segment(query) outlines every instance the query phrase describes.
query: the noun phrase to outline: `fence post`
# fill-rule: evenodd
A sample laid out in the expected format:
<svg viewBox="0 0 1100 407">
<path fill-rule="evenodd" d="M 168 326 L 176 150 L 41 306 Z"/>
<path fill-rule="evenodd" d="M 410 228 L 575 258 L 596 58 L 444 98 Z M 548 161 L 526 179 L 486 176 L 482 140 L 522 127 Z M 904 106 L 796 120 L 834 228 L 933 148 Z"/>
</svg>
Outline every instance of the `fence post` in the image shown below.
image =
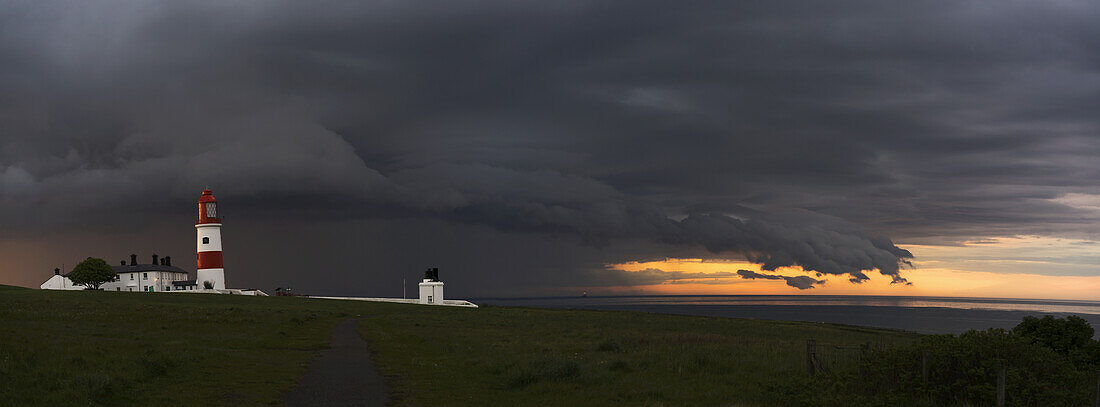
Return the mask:
<svg viewBox="0 0 1100 407">
<path fill-rule="evenodd" d="M 859 373 L 861 381 L 864 381 L 868 375 L 867 372 L 867 364 L 869 360 L 869 356 L 871 343 L 867 342 L 860 345 L 860 358 Z"/>
<path fill-rule="evenodd" d="M 816 372 L 816 368 L 815 364 L 816 358 L 816 341 L 813 339 L 808 339 L 807 342 L 806 355 L 807 371 L 809 375 L 813 376 Z"/>
<path fill-rule="evenodd" d="M 922 350 L 922 380 L 924 383 L 928 383 L 929 373 L 929 350 Z"/>
<path fill-rule="evenodd" d="M 1094 407 L 1100 407 L 1100 370 L 1097 371 L 1097 376 L 1096 395 L 1094 403 Z"/>
<path fill-rule="evenodd" d="M 998 371 L 997 384 L 997 407 L 1005 407 L 1006 391 L 1006 369 L 1003 364 Z"/>
</svg>

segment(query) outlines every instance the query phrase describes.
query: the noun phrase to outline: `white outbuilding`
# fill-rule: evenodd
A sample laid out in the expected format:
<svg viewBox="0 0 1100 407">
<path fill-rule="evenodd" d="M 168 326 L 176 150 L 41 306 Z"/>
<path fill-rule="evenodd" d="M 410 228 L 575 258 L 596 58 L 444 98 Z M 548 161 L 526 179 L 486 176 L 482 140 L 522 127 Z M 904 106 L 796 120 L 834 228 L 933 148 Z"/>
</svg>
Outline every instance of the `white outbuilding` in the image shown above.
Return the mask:
<svg viewBox="0 0 1100 407">
<path fill-rule="evenodd" d="M 424 278 L 419 284 L 419 304 L 442 304 L 444 299 L 443 294 L 443 289 L 444 283 L 438 279 L 438 268 L 430 268 L 426 270 Z"/>
<path fill-rule="evenodd" d="M 86 287 L 82 285 L 74 285 L 71 280 L 67 276 L 67 274 L 61 274 L 60 268 L 54 268 L 55 274 L 41 285 L 40 288 L 44 290 L 82 290 Z"/>
<path fill-rule="evenodd" d="M 452 306 L 457 307 L 478 308 L 477 304 L 464 300 L 445 300 L 443 297 L 443 282 L 439 280 L 438 268 L 430 268 L 426 270 L 423 280 L 419 284 L 419 298 L 384 298 L 360 297 L 309 296 L 311 298 L 322 299 L 345 300 L 414 304 L 433 305 Z"/>
</svg>

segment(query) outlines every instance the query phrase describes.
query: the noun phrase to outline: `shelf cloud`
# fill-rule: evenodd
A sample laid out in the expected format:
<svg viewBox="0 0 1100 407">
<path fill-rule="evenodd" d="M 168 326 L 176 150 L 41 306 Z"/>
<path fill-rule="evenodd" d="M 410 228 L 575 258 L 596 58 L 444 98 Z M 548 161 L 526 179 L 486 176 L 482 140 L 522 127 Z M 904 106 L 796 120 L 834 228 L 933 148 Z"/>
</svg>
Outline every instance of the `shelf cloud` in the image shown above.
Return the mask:
<svg viewBox="0 0 1100 407">
<path fill-rule="evenodd" d="M 815 284 L 819 285 L 824 284 L 827 280 L 817 280 L 808 276 L 787 276 L 771 274 L 764 274 L 755 272 L 748 270 L 738 270 L 736 274 L 740 275 L 742 279 L 758 279 L 781 280 L 785 280 L 787 285 L 794 287 L 800 290 L 813 289 Z"/>
<path fill-rule="evenodd" d="M 790 266 L 859 283 L 878 273 L 901 285 L 913 255 L 894 242 L 942 245 L 998 236 L 1065 236 L 1084 240 L 1100 238 L 1100 214 L 1086 197 L 1097 196 L 1100 89 L 1098 51 L 1100 6 L 1089 2 L 1010 4 L 992 8 L 972 4 L 881 1 L 727 3 L 593 2 L 480 1 L 426 8 L 409 3 L 333 2 L 306 8 L 299 2 L 232 3 L 198 0 L 137 6 L 125 2 L 89 1 L 74 5 L 46 0 L 6 5 L 0 19 L 0 133 L 0 241 L 41 242 L 42 251 L 83 259 L 95 245 L 50 248 L 49 236 L 99 233 L 121 243 L 185 221 L 198 190 L 213 188 L 226 209 L 227 268 L 232 266 L 234 244 L 279 248 L 287 234 L 258 227 L 233 231 L 229 224 L 316 223 L 298 227 L 324 254 L 308 260 L 336 280 L 356 270 L 402 268 L 409 253 L 434 254 L 495 289 L 520 286 L 571 287 L 596 279 L 588 270 L 599 264 L 664 255 L 747 259 L 770 271 Z M 291 277 L 294 262 L 256 252 L 236 260 L 257 270 L 237 274 L 247 281 L 266 281 L 260 270 Z M 0 270 L 1 276 L 30 285 L 57 260 L 44 256 L 21 270 Z M 479 250 L 477 268 L 457 249 L 473 233 L 492 243 Z M 742 278 L 782 278 L 794 288 L 807 289 L 825 280 L 764 274 Z M 390 246 L 363 259 L 349 241 Z M 386 227 L 386 240 L 348 226 Z M 362 281 L 368 287 L 389 271 L 370 271 Z M 448 247 L 425 247 L 426 233 Z M 525 258 L 490 260 L 523 251 Z"/>
</svg>

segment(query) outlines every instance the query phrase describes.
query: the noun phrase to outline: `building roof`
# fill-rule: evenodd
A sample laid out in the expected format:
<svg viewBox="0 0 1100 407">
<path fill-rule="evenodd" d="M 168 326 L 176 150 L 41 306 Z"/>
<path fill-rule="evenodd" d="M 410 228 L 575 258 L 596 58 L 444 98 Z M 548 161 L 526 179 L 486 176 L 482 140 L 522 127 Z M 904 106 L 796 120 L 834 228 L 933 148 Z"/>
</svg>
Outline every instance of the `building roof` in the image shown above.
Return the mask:
<svg viewBox="0 0 1100 407">
<path fill-rule="evenodd" d="M 179 273 L 188 273 L 187 271 L 177 267 L 153 264 L 140 264 L 136 265 L 117 265 L 112 267 L 116 273 L 140 272 L 153 271 L 178 272 Z"/>
<path fill-rule="evenodd" d="M 112 266 L 112 269 L 119 274 L 123 273 L 155 271 L 174 272 L 189 274 L 189 272 L 178 267 L 161 265 L 147 264 L 139 264 L 137 265 L 120 265 Z M 70 271 L 59 275 L 66 277 L 70 275 L 72 271 Z"/>
</svg>

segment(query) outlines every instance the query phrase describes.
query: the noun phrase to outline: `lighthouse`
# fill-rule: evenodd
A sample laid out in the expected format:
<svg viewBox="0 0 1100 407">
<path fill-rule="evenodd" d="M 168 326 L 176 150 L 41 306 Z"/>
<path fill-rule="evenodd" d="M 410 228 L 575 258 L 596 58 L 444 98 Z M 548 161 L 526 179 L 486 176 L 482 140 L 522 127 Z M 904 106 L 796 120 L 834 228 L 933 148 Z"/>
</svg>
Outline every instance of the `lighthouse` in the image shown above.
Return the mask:
<svg viewBox="0 0 1100 407">
<path fill-rule="evenodd" d="M 210 286 L 215 289 L 224 290 L 225 286 L 224 270 L 222 259 L 221 222 L 218 211 L 217 202 L 211 191 L 207 189 L 203 191 L 198 201 L 198 218 L 196 223 L 197 235 L 197 275 L 196 284 L 200 290 Z"/>
</svg>

